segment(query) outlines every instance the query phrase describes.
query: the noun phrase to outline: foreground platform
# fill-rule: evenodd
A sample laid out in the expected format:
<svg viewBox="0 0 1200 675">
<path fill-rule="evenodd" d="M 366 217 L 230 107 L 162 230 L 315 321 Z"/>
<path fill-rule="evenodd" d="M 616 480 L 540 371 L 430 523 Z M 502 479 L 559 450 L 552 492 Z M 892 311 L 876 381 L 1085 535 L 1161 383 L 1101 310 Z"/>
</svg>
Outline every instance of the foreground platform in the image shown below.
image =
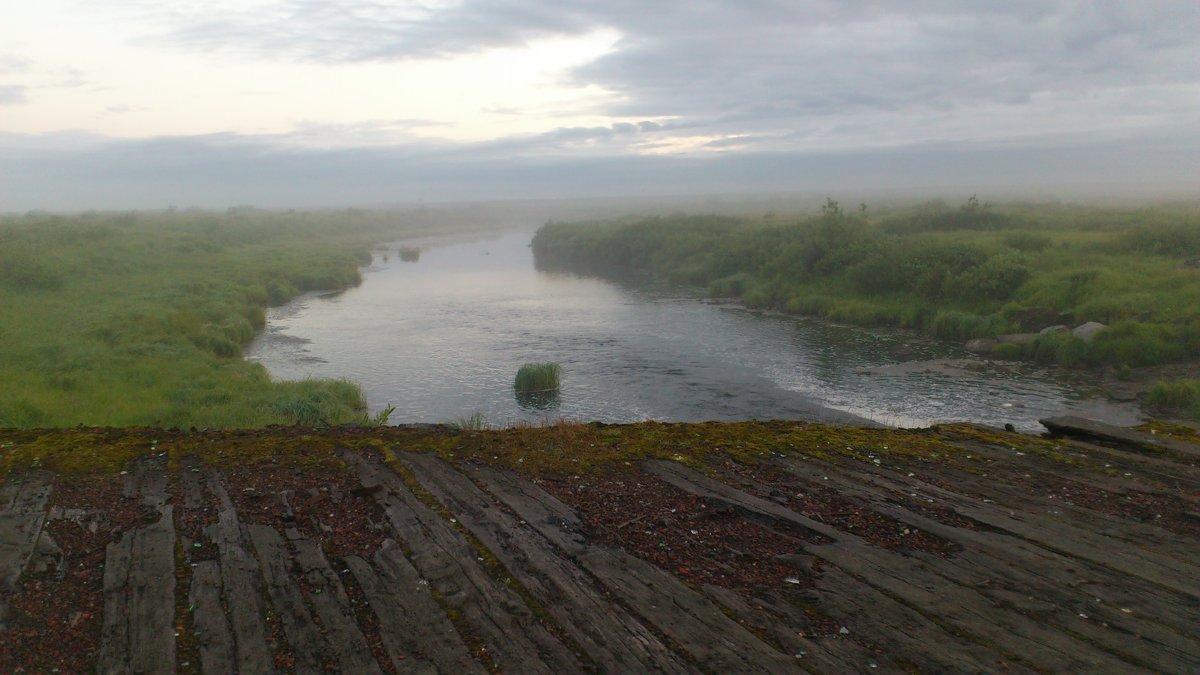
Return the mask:
<svg viewBox="0 0 1200 675">
<path fill-rule="evenodd" d="M 1182 426 L 1050 440 L 963 426 L 903 431 L 782 423 L 648 425 L 577 425 L 476 432 L 429 428 L 193 432 L 97 429 L 0 432 L 4 477 L 0 498 L 0 672 L 204 672 L 829 672 L 1195 672 L 1200 662 L 1200 438 Z M 1077 433 L 1068 420 L 1054 428 L 1063 435 Z"/>
</svg>

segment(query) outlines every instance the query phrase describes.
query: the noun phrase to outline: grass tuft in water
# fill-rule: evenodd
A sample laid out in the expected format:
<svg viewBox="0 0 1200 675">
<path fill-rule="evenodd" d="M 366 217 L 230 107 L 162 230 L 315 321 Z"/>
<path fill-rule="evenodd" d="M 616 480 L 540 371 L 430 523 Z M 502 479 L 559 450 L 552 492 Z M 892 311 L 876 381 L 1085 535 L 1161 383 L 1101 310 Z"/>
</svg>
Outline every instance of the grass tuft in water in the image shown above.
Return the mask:
<svg viewBox="0 0 1200 675">
<path fill-rule="evenodd" d="M 560 385 L 561 367 L 558 363 L 550 362 L 537 362 L 535 363 L 526 363 L 519 369 L 515 379 L 514 386 L 517 392 L 522 393 L 536 392 L 557 390 Z"/>
<path fill-rule="evenodd" d="M 482 431 L 488 428 L 485 416 L 482 412 L 477 411 L 468 416 L 459 418 L 448 423 L 451 427 L 464 431 Z"/>
</svg>

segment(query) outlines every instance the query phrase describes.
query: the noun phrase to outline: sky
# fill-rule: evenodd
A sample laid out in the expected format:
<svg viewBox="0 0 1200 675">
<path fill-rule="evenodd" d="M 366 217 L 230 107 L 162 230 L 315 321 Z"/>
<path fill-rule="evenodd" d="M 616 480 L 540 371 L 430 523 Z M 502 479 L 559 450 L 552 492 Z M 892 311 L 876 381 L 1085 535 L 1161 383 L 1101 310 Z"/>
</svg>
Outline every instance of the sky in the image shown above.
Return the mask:
<svg viewBox="0 0 1200 675">
<path fill-rule="evenodd" d="M 921 190 L 972 193 L 989 189 L 1154 193 L 1200 196 L 1200 4 L 1191 0 L 911 0 L 584 1 L 580 0 L 105 0 L 0 1 L 0 211 L 187 206 L 334 206 L 477 199 L 803 191 Z"/>
</svg>

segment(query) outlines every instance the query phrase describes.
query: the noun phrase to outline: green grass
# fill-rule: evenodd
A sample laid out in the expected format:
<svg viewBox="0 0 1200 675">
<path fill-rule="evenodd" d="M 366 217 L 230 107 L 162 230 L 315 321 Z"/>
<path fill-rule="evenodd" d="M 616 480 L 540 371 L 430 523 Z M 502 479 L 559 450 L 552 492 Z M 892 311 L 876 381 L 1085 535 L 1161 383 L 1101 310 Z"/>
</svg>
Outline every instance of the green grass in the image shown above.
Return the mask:
<svg viewBox="0 0 1200 675">
<path fill-rule="evenodd" d="M 448 425 L 462 431 L 479 431 L 486 430 L 488 426 L 485 415 L 481 411 L 476 411 L 467 416 L 459 418 L 448 423 Z"/>
<path fill-rule="evenodd" d="M 1182 260 L 1200 256 L 1200 208 L 1121 209 L 1019 204 L 992 206 L 972 200 L 957 209 L 938 202 L 896 211 L 874 218 L 845 213 L 831 200 L 819 215 L 761 218 L 678 214 L 673 216 L 586 223 L 548 223 L 533 238 L 537 266 L 621 278 L 652 278 L 707 287 L 713 297 L 738 298 L 748 306 L 818 316 L 858 325 L 906 327 L 956 341 L 1096 321 L 1112 326 L 1091 343 L 1066 336 L 1050 336 L 1009 355 L 1077 367 L 1152 365 L 1200 357 L 1200 270 L 1182 268 Z"/>
<path fill-rule="evenodd" d="M 518 371 L 513 385 L 518 393 L 529 393 L 556 390 L 560 387 L 561 369 L 559 364 L 551 362 L 538 362 L 523 364 Z"/>
<path fill-rule="evenodd" d="M 1194 420 L 1200 422 L 1200 380 L 1179 379 L 1181 380 L 1159 382 L 1154 385 L 1148 393 L 1146 399 L 1148 404 L 1173 415 Z"/>
<path fill-rule="evenodd" d="M 358 267 L 369 260 L 371 244 L 430 229 L 431 223 L 409 215 L 355 211 L 288 213 L 240 209 L 227 212 L 91 213 L 74 216 L 39 214 L 0 216 L 0 427 L 156 425 L 166 427 L 250 427 L 268 424 L 330 424 L 360 420 L 366 407 L 358 386 L 346 381 L 273 382 L 261 365 L 241 360 L 242 349 L 265 324 L 265 307 L 283 303 L 304 291 L 350 287 L 360 282 Z"/>
</svg>

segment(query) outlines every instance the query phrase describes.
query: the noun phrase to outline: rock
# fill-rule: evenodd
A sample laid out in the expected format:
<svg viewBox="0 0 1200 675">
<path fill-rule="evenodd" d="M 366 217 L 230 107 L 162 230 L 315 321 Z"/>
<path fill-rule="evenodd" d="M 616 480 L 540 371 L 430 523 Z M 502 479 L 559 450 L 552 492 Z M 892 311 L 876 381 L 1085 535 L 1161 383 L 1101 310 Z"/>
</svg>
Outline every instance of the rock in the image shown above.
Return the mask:
<svg viewBox="0 0 1200 675">
<path fill-rule="evenodd" d="M 1092 321 L 1094 322 L 1088 322 L 1076 327 L 1072 331 L 1073 336 L 1086 342 L 1092 341 L 1098 334 L 1107 329 L 1107 326 L 1101 323 Z"/>
<path fill-rule="evenodd" d="M 1181 267 L 1184 269 L 1200 269 L 1200 258 L 1193 258 L 1183 261 Z"/>
<path fill-rule="evenodd" d="M 1037 333 L 1021 333 L 1017 334 L 1012 334 L 998 335 L 996 339 L 1000 344 L 1011 344 L 1021 346 L 1031 344 L 1041 334 Z"/>
<path fill-rule="evenodd" d="M 1068 326 L 1060 324 L 1043 328 L 1039 333 L 1040 335 L 1053 334 L 1061 334 L 1070 332 L 1071 330 Z"/>
<path fill-rule="evenodd" d="M 994 351 L 999 342 L 996 338 L 978 338 L 967 341 L 963 347 L 968 351 L 979 353 L 989 353 Z"/>
</svg>

